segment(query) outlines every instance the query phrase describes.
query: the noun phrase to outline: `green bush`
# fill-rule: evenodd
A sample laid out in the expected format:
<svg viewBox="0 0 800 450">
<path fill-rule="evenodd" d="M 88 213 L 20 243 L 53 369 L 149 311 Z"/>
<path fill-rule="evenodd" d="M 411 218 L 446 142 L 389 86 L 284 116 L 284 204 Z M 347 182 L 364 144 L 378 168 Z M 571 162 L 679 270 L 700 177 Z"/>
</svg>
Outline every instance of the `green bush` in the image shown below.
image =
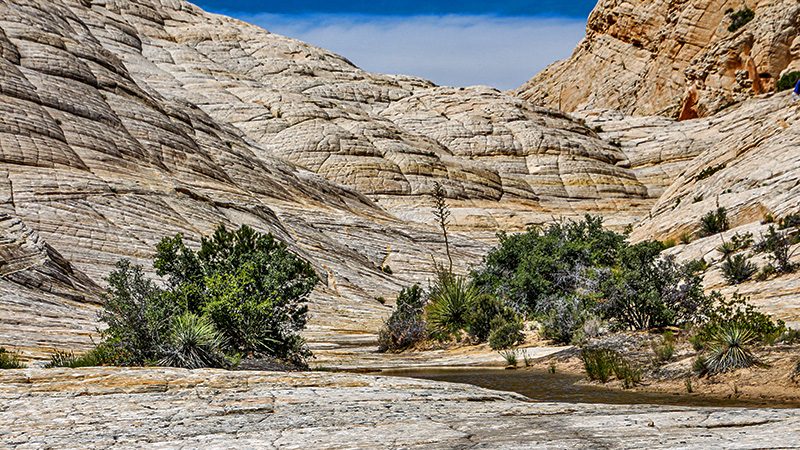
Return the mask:
<svg viewBox="0 0 800 450">
<path fill-rule="evenodd" d="M 544 338 L 549 339 L 558 344 L 568 344 L 573 343 L 577 335 L 582 328 L 584 324 L 591 316 L 589 310 L 581 299 L 574 297 L 569 297 L 565 298 L 560 298 L 550 303 L 547 311 L 542 318 L 541 334 Z"/>
<path fill-rule="evenodd" d="M 604 229 L 600 218 L 587 216 L 583 221 L 558 223 L 545 227 L 532 227 L 525 233 L 514 235 L 499 234 L 500 245 L 491 251 L 486 257 L 482 268 L 473 274 L 476 285 L 486 292 L 505 300 L 517 310 L 532 314 L 543 313 L 542 303 L 550 298 L 572 294 L 581 287 L 584 280 L 598 267 L 609 267 L 615 264 L 619 250 L 625 246 L 626 236 Z"/>
<path fill-rule="evenodd" d="M 793 71 L 783 75 L 779 80 L 776 85 L 776 89 L 778 92 L 793 89 L 800 78 L 800 71 Z"/>
<path fill-rule="evenodd" d="M 191 369 L 208 368 L 227 368 L 231 366 L 231 362 L 226 356 L 223 350 L 224 346 L 224 338 L 216 329 L 208 316 L 200 316 L 190 313 L 186 313 L 173 319 L 172 330 L 162 351 L 163 356 L 159 364 L 165 366 Z"/>
<path fill-rule="evenodd" d="M 756 265 L 749 261 L 749 260 L 745 255 L 739 254 L 726 259 L 722 264 L 721 269 L 724 277 L 729 284 L 734 285 L 740 284 L 751 279 L 758 269 Z"/>
<path fill-rule="evenodd" d="M 51 368 L 64 367 L 71 368 L 96 367 L 115 364 L 116 350 L 111 346 L 105 343 L 97 346 L 93 349 L 81 355 L 77 355 L 72 351 L 65 351 L 57 350 L 51 355 L 50 360 L 45 366 L 45 368 Z"/>
<path fill-rule="evenodd" d="M 466 277 L 455 275 L 441 269 L 437 275 L 437 280 L 431 288 L 428 304 L 426 308 L 426 318 L 430 335 L 435 339 L 444 341 L 457 337 L 462 330 L 466 330 L 471 306 L 475 303 L 482 294 Z"/>
<path fill-rule="evenodd" d="M 600 304 L 599 309 L 606 318 L 612 321 L 612 325 L 619 329 L 644 330 L 697 323 L 703 321 L 712 303 L 712 299 L 704 294 L 702 286 L 702 278 L 687 266 L 677 264 L 673 257 L 661 257 L 660 246 L 649 241 L 626 247 L 621 253 L 618 264 L 600 285 L 605 301 Z"/>
<path fill-rule="evenodd" d="M 712 310 L 707 321 L 698 331 L 695 339 L 699 342 L 707 343 L 714 339 L 721 329 L 728 326 L 734 326 L 748 329 L 752 331 L 758 340 L 765 342 L 771 336 L 778 335 L 787 329 L 783 321 L 775 321 L 769 316 L 761 312 L 753 305 L 749 303 L 748 298 L 736 293 L 729 300 L 716 293 L 714 294 L 716 306 Z"/>
<path fill-rule="evenodd" d="M 427 325 L 423 318 L 425 303 L 422 290 L 418 284 L 411 287 L 403 289 L 397 297 L 396 306 L 392 314 L 385 322 L 379 333 L 378 339 L 380 352 L 404 350 L 427 338 Z"/>
<path fill-rule="evenodd" d="M 500 300 L 495 297 L 487 295 L 479 295 L 470 307 L 467 319 L 467 331 L 475 342 L 482 343 L 488 340 L 495 319 L 499 317 L 506 321 L 512 322 L 518 320 L 517 313 Z"/>
<path fill-rule="evenodd" d="M 659 362 L 667 362 L 673 358 L 675 351 L 675 338 L 673 332 L 666 332 L 662 337 L 661 342 L 652 344 L 652 349 L 656 357 Z"/>
<path fill-rule="evenodd" d="M 100 319 L 108 325 L 103 333 L 106 344 L 115 349 L 115 363 L 126 365 L 142 365 L 164 360 L 176 351 L 175 323 L 178 318 L 190 313 L 198 318 L 194 323 L 197 332 L 208 320 L 221 335 L 221 352 L 232 355 L 240 354 L 273 357 L 303 365 L 310 353 L 298 332 L 305 327 L 307 310 L 305 299 L 319 280 L 309 263 L 288 251 L 285 245 L 268 234 L 261 234 L 246 226 L 231 232 L 221 225 L 211 238 L 202 238 L 200 250 L 196 252 L 185 246 L 181 235 L 163 239 L 157 246 L 154 266 L 159 276 L 166 278 L 166 286 L 162 289 L 146 278 L 141 267 L 122 260 L 108 279 L 109 289 Z M 188 318 L 185 325 L 190 328 Z"/>
<path fill-rule="evenodd" d="M 521 321 L 517 320 L 511 320 L 509 321 L 499 315 L 492 321 L 492 329 L 489 336 L 488 342 L 490 347 L 494 350 L 500 350 L 512 348 L 521 342 L 525 338 L 522 333 L 523 325 Z"/>
<path fill-rule="evenodd" d="M 778 231 L 771 224 L 766 235 L 762 236 L 762 240 L 755 246 L 755 250 L 759 252 L 766 252 L 770 253 L 769 257 L 773 267 L 777 273 L 785 274 L 792 273 L 797 269 L 796 265 L 791 262 L 791 256 L 790 251 L 791 243 L 785 232 Z"/>
<path fill-rule="evenodd" d="M 721 233 L 728 230 L 731 227 L 727 215 L 727 209 L 720 207 L 713 211 L 709 212 L 701 218 L 700 227 L 701 225 L 700 233 L 702 237 L 710 236 Z"/>
<path fill-rule="evenodd" d="M 26 367 L 21 361 L 19 354 L 15 352 L 9 351 L 4 348 L 0 347 L 0 369 L 21 369 Z"/>
<path fill-rule="evenodd" d="M 779 225 L 780 229 L 787 229 L 800 227 L 800 214 L 794 213 L 786 216 L 780 219 Z"/>
<path fill-rule="evenodd" d="M 728 28 L 729 32 L 734 32 L 738 30 L 743 27 L 755 18 L 755 12 L 746 6 L 738 11 L 734 12 L 729 15 L 731 19 L 731 23 Z"/>
<path fill-rule="evenodd" d="M 748 347 L 756 341 L 757 335 L 749 328 L 736 324 L 728 324 L 718 329 L 710 343 L 709 351 L 709 355 L 706 359 L 705 363 L 708 373 L 713 374 L 722 373 L 741 368 L 746 368 L 758 363 L 752 352 Z"/>
</svg>

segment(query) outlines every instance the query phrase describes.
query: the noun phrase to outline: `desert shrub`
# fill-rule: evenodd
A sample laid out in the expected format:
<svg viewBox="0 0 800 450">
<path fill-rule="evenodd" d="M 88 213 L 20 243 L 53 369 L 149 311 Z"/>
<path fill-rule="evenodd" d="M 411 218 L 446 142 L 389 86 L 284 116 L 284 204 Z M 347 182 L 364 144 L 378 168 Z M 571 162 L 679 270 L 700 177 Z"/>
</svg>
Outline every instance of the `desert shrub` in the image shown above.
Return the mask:
<svg viewBox="0 0 800 450">
<path fill-rule="evenodd" d="M 522 332 L 523 326 L 522 321 L 516 320 L 507 320 L 499 315 L 492 321 L 492 328 L 488 340 L 489 346 L 494 350 L 499 350 L 511 348 L 520 343 L 525 338 Z"/>
<path fill-rule="evenodd" d="M 631 362 L 627 360 L 617 352 L 607 349 L 594 349 L 584 348 L 581 353 L 581 357 L 587 375 L 590 380 L 606 383 L 614 376 L 618 379 L 623 382 L 623 387 L 627 389 L 633 386 L 641 381 L 641 371 L 633 366 Z"/>
<path fill-rule="evenodd" d="M 108 279 L 109 289 L 100 319 L 108 325 L 103 334 L 106 343 L 115 350 L 114 361 L 124 365 L 143 365 L 163 360 L 168 356 L 165 352 L 175 350 L 174 332 L 176 319 L 190 312 L 197 317 L 195 329 L 201 329 L 207 318 L 220 335 L 224 353 L 273 357 L 302 364 L 310 354 L 298 332 L 305 327 L 307 310 L 304 302 L 318 280 L 310 264 L 287 250 L 286 246 L 271 235 L 258 233 L 246 226 L 232 232 L 221 225 L 211 238 L 202 238 L 200 250 L 196 252 L 185 246 L 181 235 L 165 238 L 157 245 L 154 266 L 158 275 L 166 279 L 165 288 L 160 288 L 144 276 L 142 268 L 121 260 Z"/>
<path fill-rule="evenodd" d="M 427 325 L 423 318 L 425 303 L 422 290 L 418 284 L 411 287 L 403 289 L 398 296 L 395 309 L 391 315 L 385 322 L 379 333 L 379 352 L 404 350 L 423 340 L 427 337 Z"/>
<path fill-rule="evenodd" d="M 505 361 L 508 366 L 516 367 L 518 363 L 518 351 L 515 349 L 510 349 L 506 350 L 502 350 L 498 353 L 503 357 Z"/>
<path fill-rule="evenodd" d="M 749 248 L 753 243 L 753 237 L 752 233 L 747 233 L 743 234 L 737 233 L 732 236 L 730 241 L 723 242 L 716 250 L 722 253 L 724 258 L 728 258 L 733 254 L 739 251 Z"/>
<path fill-rule="evenodd" d="M 393 269 L 388 265 L 384 265 L 381 267 L 381 271 L 386 274 L 388 275 L 392 275 L 393 273 Z"/>
<path fill-rule="evenodd" d="M 752 278 L 758 269 L 756 265 L 749 261 L 749 260 L 745 255 L 739 254 L 726 259 L 721 266 L 721 269 L 724 277 L 729 284 L 734 285 L 740 284 Z"/>
<path fill-rule="evenodd" d="M 68 351 L 56 350 L 50 357 L 50 361 L 44 366 L 47 368 L 66 367 L 71 368 L 96 367 L 115 364 L 117 352 L 114 347 L 105 343 L 103 343 L 83 354 L 77 355 L 72 351 Z"/>
<path fill-rule="evenodd" d="M 726 231 L 731 227 L 727 215 L 727 210 L 721 206 L 715 210 L 708 213 L 701 218 L 700 231 L 701 236 L 705 237 L 714 235 Z"/>
<path fill-rule="evenodd" d="M 780 92 L 794 88 L 798 80 L 800 80 L 800 71 L 792 71 L 783 75 L 779 80 L 776 85 L 776 90 Z"/>
<path fill-rule="evenodd" d="M 770 260 L 776 272 L 782 274 L 793 273 L 796 269 L 796 265 L 791 262 L 791 256 L 790 252 L 791 242 L 785 233 L 777 230 L 771 225 L 768 230 L 767 234 L 763 236 L 760 242 L 755 246 L 755 250 L 759 252 L 768 252 Z"/>
<path fill-rule="evenodd" d="M 675 351 L 675 338 L 673 332 L 666 332 L 662 337 L 660 342 L 654 343 L 653 342 L 652 349 L 656 357 L 659 362 L 667 362 L 673 358 Z"/>
<path fill-rule="evenodd" d="M 443 270 L 439 270 L 436 281 L 431 288 L 429 296 L 429 302 L 426 308 L 426 318 L 430 335 L 436 340 L 447 340 L 457 336 L 463 330 L 467 329 L 470 308 L 482 294 L 477 287 L 466 278 Z"/>
<path fill-rule="evenodd" d="M 180 311 L 181 305 L 171 301 L 167 294 L 146 277 L 141 266 L 133 265 L 126 259 L 116 263 L 116 269 L 106 279 L 108 286 L 103 307 L 99 317 L 108 327 L 102 332 L 106 342 L 115 348 L 115 359 L 119 365 L 143 365 L 160 359 L 160 348 L 168 333 L 172 317 Z"/>
<path fill-rule="evenodd" d="M 692 346 L 695 351 L 700 351 L 704 349 L 706 344 L 706 340 L 707 336 L 700 332 L 694 333 L 687 339 Z"/>
<path fill-rule="evenodd" d="M 685 266 L 685 270 L 690 274 L 699 274 L 704 272 L 708 269 L 709 265 L 707 261 L 703 258 L 699 258 L 687 262 Z"/>
<path fill-rule="evenodd" d="M 684 266 L 680 265 L 671 257 L 660 257 L 660 246 L 649 241 L 624 248 L 620 255 L 618 264 L 601 286 L 605 301 L 600 304 L 599 311 L 618 328 L 641 330 L 671 326 L 680 326 L 704 321 L 712 300 L 704 294 L 702 287 L 702 278 Z"/>
<path fill-rule="evenodd" d="M 731 22 L 728 28 L 729 32 L 734 32 L 738 30 L 743 27 L 755 18 L 755 12 L 746 6 L 741 9 L 730 14 L 729 15 Z"/>
<path fill-rule="evenodd" d="M 470 308 L 467 318 L 467 331 L 475 342 L 481 343 L 487 341 L 492 329 L 492 325 L 497 317 L 509 322 L 518 320 L 518 315 L 514 310 L 495 297 L 487 295 L 479 295 L 474 301 Z"/>
<path fill-rule="evenodd" d="M 21 369 L 26 367 L 21 361 L 19 354 L 15 352 L 9 351 L 4 348 L 0 347 L 0 369 Z"/>
<path fill-rule="evenodd" d="M 709 373 L 709 369 L 707 359 L 704 355 L 700 355 L 694 359 L 692 365 L 692 369 L 694 373 L 701 377 L 706 375 Z"/>
<path fill-rule="evenodd" d="M 190 313 L 186 313 L 174 318 L 171 331 L 162 352 L 163 356 L 158 364 L 166 366 L 191 369 L 208 368 L 226 368 L 230 366 L 231 362 L 223 351 L 224 345 L 224 337 L 217 331 L 209 316 L 200 316 Z"/>
<path fill-rule="evenodd" d="M 715 305 L 707 322 L 697 332 L 696 341 L 706 343 L 711 342 L 723 327 L 732 326 L 748 329 L 754 333 L 757 339 L 763 342 L 773 336 L 781 333 L 787 329 L 783 321 L 775 321 L 769 316 L 759 311 L 755 306 L 750 303 L 748 298 L 736 293 L 729 300 L 715 293 Z"/>
<path fill-rule="evenodd" d="M 778 272 L 772 264 L 768 264 L 764 266 L 759 271 L 756 276 L 756 281 L 766 281 Z"/>
<path fill-rule="evenodd" d="M 699 181 L 704 180 L 712 176 L 716 173 L 725 168 L 724 164 L 704 168 L 696 177 L 696 180 Z"/>
<path fill-rule="evenodd" d="M 642 373 L 641 370 L 633 366 L 631 362 L 617 354 L 613 367 L 616 378 L 622 382 L 624 389 L 629 389 L 641 382 Z"/>
<path fill-rule="evenodd" d="M 692 242 L 692 236 L 689 232 L 684 232 L 679 236 L 679 240 L 683 245 L 687 245 Z"/>
<path fill-rule="evenodd" d="M 736 324 L 728 324 L 718 329 L 710 343 L 709 348 L 709 354 L 706 360 L 705 364 L 710 374 L 722 373 L 741 368 L 750 367 L 758 362 L 749 347 L 756 341 L 757 335 L 749 328 Z"/>
<path fill-rule="evenodd" d="M 491 251 L 486 257 L 482 268 L 473 274 L 476 285 L 486 292 L 504 300 L 519 310 L 533 315 L 542 312 L 541 303 L 546 299 L 573 293 L 583 285 L 594 272 L 591 268 L 612 266 L 620 249 L 625 245 L 626 236 L 603 228 L 601 219 L 587 216 L 585 220 L 553 224 L 547 227 L 532 227 L 525 233 L 513 235 L 499 234 L 500 245 Z"/>
<path fill-rule="evenodd" d="M 779 226 L 780 230 L 800 227 L 800 214 L 796 213 L 792 213 L 780 219 Z"/>
<path fill-rule="evenodd" d="M 589 312 L 585 305 L 583 300 L 574 296 L 558 298 L 550 302 L 549 307 L 542 319 L 541 333 L 544 338 L 549 339 L 556 343 L 563 344 L 568 344 L 573 343 L 574 339 L 590 316 Z"/>
</svg>

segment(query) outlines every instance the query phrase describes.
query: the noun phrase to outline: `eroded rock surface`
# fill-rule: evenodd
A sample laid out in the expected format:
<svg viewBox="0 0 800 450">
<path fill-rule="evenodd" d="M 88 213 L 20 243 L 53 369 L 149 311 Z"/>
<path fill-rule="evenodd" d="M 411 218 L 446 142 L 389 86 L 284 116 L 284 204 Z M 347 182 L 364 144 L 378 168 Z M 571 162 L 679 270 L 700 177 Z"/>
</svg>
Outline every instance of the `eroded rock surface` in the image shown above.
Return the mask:
<svg viewBox="0 0 800 450">
<path fill-rule="evenodd" d="M 0 444 L 18 448 L 81 448 L 132 447 L 272 448 L 369 449 L 376 448 L 587 448 L 795 448 L 800 437 L 800 415 L 797 410 L 695 409 L 641 405 L 627 406 L 533 403 L 518 395 L 487 390 L 470 386 L 408 379 L 322 373 L 291 374 L 246 372 L 194 371 L 171 369 L 83 369 L 79 370 L 32 370 L 10 371 L 0 373 Z"/>
<path fill-rule="evenodd" d="M 537 104 L 567 111 L 590 109 L 613 109 L 635 115 L 664 115 L 685 119 L 708 116 L 730 105 L 759 94 L 770 92 L 783 74 L 800 68 L 800 6 L 793 0 L 760 0 L 744 2 L 733 0 L 601 0 L 589 18 L 586 38 L 581 42 L 570 59 L 554 64 L 517 90 L 517 94 Z M 731 13 L 741 10 L 745 5 L 753 9 L 756 18 L 738 30 L 730 31 Z"/>
</svg>

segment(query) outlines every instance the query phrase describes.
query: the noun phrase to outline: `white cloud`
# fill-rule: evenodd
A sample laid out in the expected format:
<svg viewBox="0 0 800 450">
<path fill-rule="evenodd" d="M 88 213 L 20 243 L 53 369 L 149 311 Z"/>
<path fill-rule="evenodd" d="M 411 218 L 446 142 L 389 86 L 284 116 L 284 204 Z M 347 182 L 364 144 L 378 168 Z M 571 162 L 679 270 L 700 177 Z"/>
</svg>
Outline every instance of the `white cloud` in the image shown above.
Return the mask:
<svg viewBox="0 0 800 450">
<path fill-rule="evenodd" d="M 487 16 L 422 16 L 400 17 L 322 15 L 277 15 L 262 14 L 239 17 L 273 32 L 295 38 L 341 54 L 365 70 L 376 72 L 413 75 L 429 79 L 441 85 L 460 86 L 483 84 L 503 89 L 511 89 L 519 86 L 552 62 L 568 57 L 585 32 L 585 22 L 580 20 L 548 18 L 507 18 Z"/>
</svg>

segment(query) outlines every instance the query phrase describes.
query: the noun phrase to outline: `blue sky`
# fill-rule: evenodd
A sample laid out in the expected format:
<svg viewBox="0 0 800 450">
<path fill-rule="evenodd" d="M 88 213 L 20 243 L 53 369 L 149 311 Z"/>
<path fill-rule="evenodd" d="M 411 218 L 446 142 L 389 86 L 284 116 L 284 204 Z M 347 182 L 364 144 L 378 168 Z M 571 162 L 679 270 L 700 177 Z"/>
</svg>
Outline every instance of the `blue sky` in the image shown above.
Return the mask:
<svg viewBox="0 0 800 450">
<path fill-rule="evenodd" d="M 261 26 L 269 31 L 299 39 L 343 55 L 359 66 L 370 71 L 414 75 L 430 79 L 441 85 L 462 86 L 482 84 L 504 89 L 515 88 L 554 61 L 568 57 L 584 34 L 586 19 L 597 0 L 516 0 L 496 2 L 465 0 L 392 1 L 386 0 L 356 1 L 330 0 L 241 0 L 236 2 L 217 0 L 193 0 L 196 4 L 209 11 L 230 15 Z"/>
</svg>

